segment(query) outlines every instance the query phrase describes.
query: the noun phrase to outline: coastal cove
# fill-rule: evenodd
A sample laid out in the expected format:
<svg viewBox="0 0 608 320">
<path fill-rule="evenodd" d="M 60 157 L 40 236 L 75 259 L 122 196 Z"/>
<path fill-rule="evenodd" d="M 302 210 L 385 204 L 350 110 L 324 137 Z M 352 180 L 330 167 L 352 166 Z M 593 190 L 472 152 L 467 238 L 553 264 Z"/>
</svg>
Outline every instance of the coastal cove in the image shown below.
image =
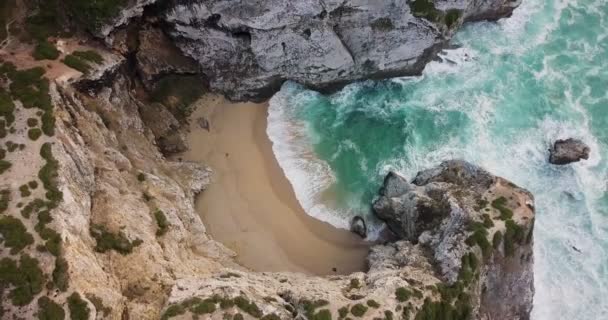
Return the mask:
<svg viewBox="0 0 608 320">
<path fill-rule="evenodd" d="M 190 150 L 178 156 L 184 160 L 208 164 L 214 173 L 213 183 L 197 197 L 196 207 L 210 235 L 236 253 L 236 260 L 244 266 L 256 271 L 289 271 L 317 275 L 346 274 L 366 269 L 365 259 L 371 245 L 349 231 L 336 228 L 309 216 L 303 211 L 296 199 L 293 190 L 276 161 L 271 149 L 271 144 L 266 134 L 268 103 L 231 103 L 221 96 L 207 95 L 196 103 L 196 108 L 191 117 L 188 138 Z"/>
</svg>

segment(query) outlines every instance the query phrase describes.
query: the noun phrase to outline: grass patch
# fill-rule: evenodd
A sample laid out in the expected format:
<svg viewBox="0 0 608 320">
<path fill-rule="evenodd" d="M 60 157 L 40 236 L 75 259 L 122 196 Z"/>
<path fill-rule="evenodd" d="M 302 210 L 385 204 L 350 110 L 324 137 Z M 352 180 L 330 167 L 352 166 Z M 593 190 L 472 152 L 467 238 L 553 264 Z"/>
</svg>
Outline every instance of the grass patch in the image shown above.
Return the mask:
<svg viewBox="0 0 608 320">
<path fill-rule="evenodd" d="M 0 174 L 2 174 L 11 168 L 12 164 L 9 162 L 5 160 L 0 160 Z"/>
<path fill-rule="evenodd" d="M 162 320 L 166 320 L 176 316 L 185 314 L 186 310 L 181 304 L 175 304 L 177 305 L 172 305 L 167 308 L 161 317 Z"/>
<path fill-rule="evenodd" d="M 85 60 L 96 64 L 100 64 L 103 63 L 103 58 L 100 54 L 93 50 L 87 50 L 85 51 L 75 51 L 71 54 L 83 60 Z"/>
<path fill-rule="evenodd" d="M 83 26 L 90 31 L 95 31 L 103 25 L 107 23 L 119 14 L 121 9 L 127 4 L 127 0 L 100 0 L 94 1 L 72 0 L 64 0 L 65 4 L 71 14 L 72 14 L 79 24 Z"/>
<path fill-rule="evenodd" d="M 14 114 L 15 108 L 13 100 L 9 94 L 0 88 L 0 117 L 4 117 L 5 122 L 2 123 L 2 129 L 5 130 L 4 127 L 12 124 L 15 119 Z M 7 134 L 5 132 L 4 136 Z"/>
<path fill-rule="evenodd" d="M 84 74 L 88 74 L 91 69 L 91 66 L 84 60 L 72 54 L 70 54 L 65 57 L 62 61 L 63 63 L 69 67 L 78 71 L 79 71 Z"/>
<path fill-rule="evenodd" d="M 131 241 L 121 232 L 117 233 L 117 234 L 109 232 L 104 226 L 98 225 L 91 225 L 90 232 L 92 236 L 96 241 L 96 245 L 95 250 L 98 252 L 104 253 L 109 250 L 113 250 L 120 253 L 124 255 L 132 253 L 133 248 L 141 244 L 141 240 L 137 240 Z"/>
<path fill-rule="evenodd" d="M 142 182 L 146 180 L 146 177 L 144 173 L 140 172 L 139 174 L 138 172 L 137 179 L 140 182 Z"/>
<path fill-rule="evenodd" d="M 262 312 L 259 308 L 254 302 L 250 302 L 248 299 L 243 296 L 239 296 L 234 299 L 234 302 L 237 307 L 248 314 L 254 317 L 255 318 L 259 318 L 262 316 Z"/>
<path fill-rule="evenodd" d="M 513 220 L 510 219 L 505 222 L 506 229 L 503 240 L 504 244 L 504 250 L 506 256 L 512 256 L 515 251 L 515 246 L 517 243 L 522 244 L 525 239 L 525 233 L 522 227 L 515 223 Z"/>
<path fill-rule="evenodd" d="M 38 299 L 37 305 L 38 303 L 38 309 L 37 316 L 39 320 L 61 320 L 65 319 L 65 312 L 63 308 L 52 300 L 45 296 L 43 296 Z"/>
<path fill-rule="evenodd" d="M 105 317 L 109 316 L 112 310 L 110 307 L 105 306 L 102 299 L 97 296 L 93 294 L 85 294 L 86 298 L 94 305 L 98 313 L 102 312 Z"/>
<path fill-rule="evenodd" d="M 512 218 L 513 214 L 512 210 L 511 210 L 505 206 L 507 206 L 507 199 L 503 197 L 498 197 L 500 198 L 495 199 L 491 204 L 493 208 L 497 209 L 500 213 L 500 219 L 505 221 Z"/>
<path fill-rule="evenodd" d="M 27 184 L 26 184 L 19 186 L 19 189 L 21 197 L 28 197 L 32 194 L 31 193 Z"/>
<path fill-rule="evenodd" d="M 55 60 L 59 57 L 60 53 L 55 46 L 55 45 L 45 40 L 40 42 L 36 45 L 34 50 L 32 54 L 35 60 Z"/>
<path fill-rule="evenodd" d="M 67 298 L 68 303 L 68 307 L 70 311 L 70 316 L 71 320 L 89 320 L 90 310 L 86 302 L 81 298 L 79 294 L 75 292 Z"/>
<path fill-rule="evenodd" d="M 348 315 L 349 311 L 349 310 L 348 306 L 344 306 L 338 309 L 339 320 L 344 318 Z"/>
<path fill-rule="evenodd" d="M 502 234 L 500 231 L 498 231 L 494 233 L 492 244 L 494 249 L 497 249 L 500 245 L 502 242 L 503 235 Z"/>
<path fill-rule="evenodd" d="M 158 209 L 154 212 L 154 216 L 158 227 L 156 234 L 157 236 L 161 236 L 165 234 L 168 230 L 170 225 L 163 211 L 162 211 Z"/>
<path fill-rule="evenodd" d="M 457 9 L 450 9 L 452 10 L 448 10 L 444 17 L 444 21 L 447 27 L 450 28 L 456 24 L 462 15 L 462 11 Z"/>
<path fill-rule="evenodd" d="M 488 233 L 484 225 L 480 223 L 472 223 L 473 232 L 464 242 L 470 246 L 478 245 L 482 251 L 484 257 L 488 257 L 491 253 L 491 245 L 487 239 Z"/>
<path fill-rule="evenodd" d="M 58 257 L 55 261 L 55 266 L 52 274 L 52 278 L 54 286 L 64 293 L 69 287 L 69 267 L 67 262 L 63 257 Z"/>
<path fill-rule="evenodd" d="M 28 246 L 34 243 L 34 239 L 32 235 L 28 233 L 26 228 L 20 220 L 15 218 L 11 216 L 6 216 L 1 218 L 0 219 L 0 233 L 2 235 L 4 246 L 11 249 L 10 252 L 11 254 L 15 254 L 19 252 Z"/>
<path fill-rule="evenodd" d="M 357 317 L 362 317 L 367 311 L 368 309 L 369 308 L 364 305 L 360 303 L 359 303 L 355 305 L 350 310 L 353 315 Z"/>
<path fill-rule="evenodd" d="M 27 122 L 28 127 L 36 127 L 38 124 L 38 119 L 34 118 L 29 118 L 28 117 Z"/>
<path fill-rule="evenodd" d="M 4 287 L 13 286 L 8 296 L 11 300 L 13 305 L 18 306 L 24 306 L 30 303 L 38 293 L 42 291 L 45 278 L 44 274 L 40 268 L 38 260 L 25 254 L 20 256 L 19 264 L 14 260 L 7 258 L 0 260 L 0 284 Z"/>
<path fill-rule="evenodd" d="M 28 130 L 28 136 L 30 140 L 35 141 L 39 139 L 42 134 L 42 133 L 41 129 L 36 128 L 32 128 Z"/>
<path fill-rule="evenodd" d="M 49 201 L 46 206 L 50 209 L 57 207 L 58 203 L 63 199 L 63 193 L 58 189 L 56 180 L 58 176 L 58 161 L 54 157 L 52 153 L 52 145 L 47 142 L 42 145 L 40 153 L 41 157 L 46 160 L 45 165 L 39 170 L 38 177 L 47 191 L 46 193 L 46 197 Z"/>
<path fill-rule="evenodd" d="M 11 194 L 9 189 L 5 189 L 0 191 L 0 214 L 5 212 L 8 208 L 11 197 L 10 196 Z"/>
<path fill-rule="evenodd" d="M 396 297 L 399 302 L 404 302 L 408 301 L 411 296 L 411 291 L 403 287 L 400 287 L 396 289 L 395 294 Z"/>
<path fill-rule="evenodd" d="M 376 309 L 380 307 L 380 304 L 374 300 L 370 299 L 371 300 L 368 300 L 366 304 L 367 304 L 367 306 L 371 307 Z"/>
</svg>

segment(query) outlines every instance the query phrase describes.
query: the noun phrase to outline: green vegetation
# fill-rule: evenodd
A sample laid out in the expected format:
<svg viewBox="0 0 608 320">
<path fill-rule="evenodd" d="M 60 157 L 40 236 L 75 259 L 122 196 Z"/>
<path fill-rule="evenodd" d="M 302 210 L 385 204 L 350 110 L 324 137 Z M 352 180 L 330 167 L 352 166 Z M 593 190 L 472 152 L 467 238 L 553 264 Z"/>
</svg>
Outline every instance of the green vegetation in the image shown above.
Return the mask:
<svg viewBox="0 0 608 320">
<path fill-rule="evenodd" d="M 38 43 L 35 48 L 32 54 L 35 60 L 55 60 L 59 57 L 60 53 L 54 45 L 45 40 Z"/>
<path fill-rule="evenodd" d="M 359 317 L 361 317 L 367 312 L 368 308 L 364 305 L 360 303 L 358 303 L 351 308 L 351 312 L 354 316 Z"/>
<path fill-rule="evenodd" d="M 244 318 L 242 314 L 238 313 L 236 315 L 235 313 L 233 320 L 244 320 Z"/>
<path fill-rule="evenodd" d="M 0 190 L 0 214 L 7 210 L 9 205 L 10 199 L 10 194 L 11 194 L 9 189 L 3 189 L 5 190 Z"/>
<path fill-rule="evenodd" d="M 20 258 L 18 266 L 15 260 L 7 258 L 0 260 L 0 287 L 4 287 L 13 286 L 8 296 L 11 300 L 13 305 L 18 306 L 23 306 L 29 304 L 40 291 L 41 293 L 45 279 L 44 274 L 40 268 L 38 260 L 23 253 Z"/>
<path fill-rule="evenodd" d="M 152 101 L 164 104 L 178 120 L 186 120 L 192 111 L 191 105 L 202 95 L 204 90 L 201 79 L 197 76 L 175 75 L 170 75 L 159 80 L 151 95 Z"/>
<path fill-rule="evenodd" d="M 314 314 L 313 318 L 310 320 L 331 320 L 332 318 L 331 312 L 327 309 L 323 309 Z"/>
<path fill-rule="evenodd" d="M 512 210 L 506 207 L 507 203 L 507 199 L 503 197 L 500 197 L 491 202 L 492 207 L 496 209 L 500 212 L 500 219 L 503 220 L 507 220 L 512 218 L 513 214 Z"/>
<path fill-rule="evenodd" d="M 90 233 L 97 243 L 95 249 L 98 252 L 104 253 L 109 250 L 113 250 L 118 252 L 124 255 L 131 253 L 134 247 L 138 246 L 141 242 L 140 240 L 130 241 L 121 231 L 117 234 L 112 233 L 107 230 L 104 226 L 98 225 L 92 225 L 90 229 Z"/>
<path fill-rule="evenodd" d="M 5 160 L 0 160 L 0 174 L 1 174 L 7 171 L 12 165 L 11 163 Z"/>
<path fill-rule="evenodd" d="M 504 236 L 504 250 L 506 256 L 512 256 L 515 251 L 515 244 L 517 243 L 521 244 L 525 241 L 525 237 L 523 228 L 514 222 L 514 221 L 510 219 L 505 222 L 506 230 Z"/>
<path fill-rule="evenodd" d="M 366 304 L 367 304 L 367 306 L 371 307 L 376 309 L 380 307 L 380 304 L 375 301 L 370 299 L 371 300 L 368 300 Z"/>
<path fill-rule="evenodd" d="M 99 27 L 118 15 L 121 9 L 128 2 L 125 0 L 101 0 L 93 1 L 71 0 L 65 0 L 65 4 L 70 12 L 78 22 L 90 31 L 96 31 Z"/>
<path fill-rule="evenodd" d="M 42 145 L 40 153 L 41 157 L 46 160 L 46 164 L 39 170 L 38 177 L 47 191 L 46 193 L 46 197 L 49 201 L 46 206 L 50 209 L 57 207 L 58 203 L 63 199 L 63 193 L 58 189 L 56 179 L 58 176 L 58 161 L 54 157 L 52 153 L 52 148 L 51 144 L 47 142 Z"/>
<path fill-rule="evenodd" d="M 100 64 L 103 63 L 103 58 L 100 54 L 93 50 L 87 50 L 85 51 L 75 51 L 71 54 L 83 60 L 85 60 L 96 64 Z"/>
<path fill-rule="evenodd" d="M 162 320 L 166 320 L 176 316 L 184 314 L 186 310 L 182 305 L 178 304 L 174 305 L 172 305 L 167 308 L 163 314 L 161 318 Z"/>
<path fill-rule="evenodd" d="M 494 223 L 490 217 L 489 214 L 484 214 L 482 215 L 483 221 L 483 226 L 487 229 L 492 228 L 494 225 Z"/>
<path fill-rule="evenodd" d="M 501 232 L 499 231 L 498 231 L 494 233 L 492 244 L 494 249 L 497 249 L 500 245 L 502 243 L 502 239 L 503 237 Z"/>
<path fill-rule="evenodd" d="M 102 299 L 97 296 L 93 294 L 85 294 L 86 298 L 94 305 L 98 314 L 101 312 L 102 314 L 103 312 L 104 317 L 108 317 L 110 314 L 112 310 L 110 307 L 105 306 Z"/>
<path fill-rule="evenodd" d="M 41 115 L 43 133 L 48 136 L 54 135 L 55 119 L 53 113 L 53 107 L 49 93 L 49 83 L 48 79 L 44 78 L 45 70 L 40 67 L 22 70 L 16 70 L 13 64 L 4 63 L 0 68 L 0 75 L 6 76 L 11 80 L 10 89 L 12 98 L 20 100 L 25 108 L 37 108 L 44 112 Z M 0 115 L 5 115 L 6 120 L 10 125 L 14 120 L 10 105 L 6 105 L 7 101 L 3 101 L 2 95 L 0 93 Z M 6 116 L 9 112 L 12 115 Z"/>
<path fill-rule="evenodd" d="M 29 118 L 28 117 L 27 122 L 28 127 L 36 127 L 38 124 L 38 119 L 36 118 Z"/>
<path fill-rule="evenodd" d="M 349 289 L 349 290 L 356 289 L 360 288 L 361 286 L 359 279 L 355 278 L 354 278 L 350 280 Z"/>
<path fill-rule="evenodd" d="M 262 317 L 261 320 L 281 320 L 281 319 L 277 314 L 271 313 L 273 314 L 268 314 Z"/>
<path fill-rule="evenodd" d="M 260 318 L 262 316 L 262 312 L 259 308 L 254 302 L 250 302 L 248 299 L 243 296 L 239 296 L 234 299 L 234 302 L 237 307 L 246 313 L 256 318 Z"/>
<path fill-rule="evenodd" d="M 146 180 L 146 177 L 144 173 L 140 172 L 139 174 L 138 172 L 137 178 L 139 182 L 142 182 Z"/>
<path fill-rule="evenodd" d="M 33 190 L 37 188 L 38 186 L 38 182 L 34 180 L 31 181 L 27 183 L 29 184 L 26 184 L 30 187 L 29 188 Z"/>
<path fill-rule="evenodd" d="M 10 253 L 15 254 L 19 252 L 28 246 L 34 243 L 34 239 L 32 235 L 28 233 L 26 228 L 20 220 L 15 218 L 11 216 L 5 216 L 0 219 L 0 233 L 2 236 L 4 243 L 4 247 L 11 248 Z"/>
<path fill-rule="evenodd" d="M 37 316 L 39 320 L 61 320 L 65 319 L 65 312 L 63 308 L 52 300 L 45 296 L 43 296 L 38 299 L 38 309 Z"/>
<path fill-rule="evenodd" d="M 384 315 L 385 313 L 385 320 L 393 320 L 394 316 L 393 318 L 393 312 L 389 310 L 385 310 Z"/>
<path fill-rule="evenodd" d="M 31 193 L 27 184 L 26 184 L 19 186 L 19 189 L 21 197 L 28 197 L 32 194 Z"/>
<path fill-rule="evenodd" d="M 410 297 L 412 293 L 407 289 L 403 287 L 400 287 L 396 289 L 395 293 L 396 297 L 399 302 L 406 302 Z"/>
<path fill-rule="evenodd" d="M 15 0 L 4 0 L 0 2 L 0 41 L 3 41 L 8 35 L 6 32 L 6 27 L 5 27 L 10 20 L 12 15 L 12 12 L 15 6 Z"/>
<path fill-rule="evenodd" d="M 191 311 L 196 314 L 204 314 L 213 313 L 216 309 L 215 302 L 207 300 L 197 303 L 197 304 L 191 308 Z"/>
<path fill-rule="evenodd" d="M 348 306 L 344 306 L 338 309 L 339 319 L 343 319 L 344 318 L 348 315 L 349 311 L 349 307 Z"/>
<path fill-rule="evenodd" d="M 71 320 L 88 320 L 89 318 L 90 310 L 86 302 L 81 298 L 79 294 L 75 292 L 67 298 L 68 303 L 68 307 L 70 312 L 70 316 Z"/>
<path fill-rule="evenodd" d="M 462 15 L 462 11 L 457 9 L 451 9 L 450 11 L 449 9 L 445 15 L 444 20 L 447 27 L 450 28 L 459 20 Z"/>
<path fill-rule="evenodd" d="M 475 222 L 471 224 L 471 228 L 473 232 L 465 241 L 467 245 L 471 246 L 478 245 L 482 251 L 484 257 L 488 257 L 491 253 L 491 246 L 487 238 L 488 236 L 488 232 L 484 225 L 485 224 L 477 223 L 479 222 Z"/>
<path fill-rule="evenodd" d="M 69 275 L 68 271 L 69 269 L 67 261 L 61 257 L 57 257 L 55 261 L 55 266 L 54 270 L 52 274 L 52 278 L 54 286 L 63 292 L 67 291 L 69 284 Z"/>
<path fill-rule="evenodd" d="M 157 230 L 156 234 L 157 236 L 161 236 L 165 234 L 168 231 L 169 227 L 169 223 L 163 211 L 162 211 L 158 209 L 154 212 L 154 216 L 156 220 L 158 229 Z"/>
<path fill-rule="evenodd" d="M 91 68 L 89 64 L 84 60 L 78 57 L 71 54 L 66 56 L 65 57 L 62 61 L 64 64 L 84 74 L 88 74 Z"/>
<path fill-rule="evenodd" d="M 1 122 L 3 131 L 5 126 L 11 125 L 15 121 L 14 112 L 15 108 L 14 103 L 10 95 L 2 89 L 0 87 L 0 117 L 4 117 L 5 121 Z M 4 133 L 3 137 L 7 134 Z"/>
<path fill-rule="evenodd" d="M 42 133 L 41 129 L 36 128 L 32 128 L 28 130 L 28 136 L 31 140 L 35 141 L 39 139 L 42 134 Z"/>
</svg>

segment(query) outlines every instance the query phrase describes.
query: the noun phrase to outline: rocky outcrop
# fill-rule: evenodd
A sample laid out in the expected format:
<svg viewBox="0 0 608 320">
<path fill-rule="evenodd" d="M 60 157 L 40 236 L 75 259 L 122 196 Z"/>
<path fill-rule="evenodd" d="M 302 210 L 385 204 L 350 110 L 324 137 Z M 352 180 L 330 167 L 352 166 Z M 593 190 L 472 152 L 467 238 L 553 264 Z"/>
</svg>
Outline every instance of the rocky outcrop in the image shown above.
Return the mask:
<svg viewBox="0 0 608 320">
<path fill-rule="evenodd" d="M 550 153 L 549 162 L 556 165 L 563 165 L 575 162 L 582 160 L 586 160 L 589 158 L 590 148 L 583 142 L 581 140 L 569 138 L 564 140 L 557 140 L 551 149 L 549 149 Z"/>
<path fill-rule="evenodd" d="M 297 2 L 268 0 L 262 1 L 191 0 L 177 2 L 166 11 L 165 19 L 174 42 L 187 55 L 198 61 L 212 88 L 238 100 L 267 98 L 278 89 L 283 81 L 292 80 L 317 89 L 330 89 L 357 80 L 419 74 L 425 65 L 450 38 L 454 32 L 463 22 L 484 19 L 494 20 L 509 15 L 521 1 L 490 0 L 480 3 L 468 0 L 427 2 L 426 0 L 406 1 L 398 0 L 369 2 L 352 0 L 340 1 L 303 0 Z"/>
<path fill-rule="evenodd" d="M 352 232 L 358 235 L 363 238 L 367 238 L 367 229 L 365 221 L 361 216 L 356 216 L 352 219 L 351 223 L 351 227 L 350 228 Z"/>
<path fill-rule="evenodd" d="M 462 161 L 448 161 L 435 168 L 420 172 L 411 183 L 397 173 L 388 173 L 379 197 L 373 204 L 374 211 L 398 235 L 428 249 L 441 278 L 449 284 L 462 283 L 472 302 L 475 319 L 528 319 L 532 307 L 533 289 L 533 271 L 532 240 L 534 216 L 533 195 L 502 178 L 494 176 L 480 168 Z M 468 284 L 462 279 L 473 276 Z M 466 275 L 466 268 L 471 268 L 471 275 Z"/>
</svg>

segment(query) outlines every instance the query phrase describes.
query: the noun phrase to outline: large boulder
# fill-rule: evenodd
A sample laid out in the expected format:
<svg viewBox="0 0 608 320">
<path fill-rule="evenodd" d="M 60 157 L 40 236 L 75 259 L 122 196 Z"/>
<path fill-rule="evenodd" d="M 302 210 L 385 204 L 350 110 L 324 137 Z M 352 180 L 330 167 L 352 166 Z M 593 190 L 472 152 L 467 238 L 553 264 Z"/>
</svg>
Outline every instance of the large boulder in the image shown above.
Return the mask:
<svg viewBox="0 0 608 320">
<path fill-rule="evenodd" d="M 569 138 L 570 139 L 560 140 L 562 139 L 556 141 L 551 149 L 549 149 L 550 153 L 549 162 L 552 164 L 563 165 L 579 161 L 583 159 L 587 160 L 589 158 L 590 148 L 583 142 L 581 140 Z"/>
<path fill-rule="evenodd" d="M 367 229 L 365 221 L 361 216 L 356 216 L 352 219 L 351 224 L 351 231 L 356 234 L 360 236 L 362 238 L 366 238 L 367 236 Z"/>
</svg>

